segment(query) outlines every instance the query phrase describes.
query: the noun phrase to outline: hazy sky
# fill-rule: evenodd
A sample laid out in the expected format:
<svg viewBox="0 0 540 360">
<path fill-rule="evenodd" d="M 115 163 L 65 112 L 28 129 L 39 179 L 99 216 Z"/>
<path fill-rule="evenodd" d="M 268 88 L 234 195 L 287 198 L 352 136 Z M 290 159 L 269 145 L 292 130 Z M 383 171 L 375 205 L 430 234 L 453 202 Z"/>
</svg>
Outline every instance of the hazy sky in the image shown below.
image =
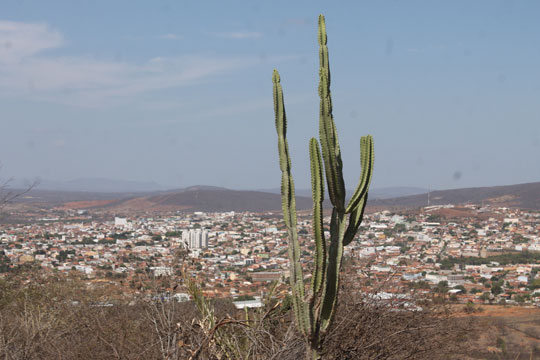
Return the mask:
<svg viewBox="0 0 540 360">
<path fill-rule="evenodd" d="M 308 138 L 318 134 L 318 47 L 316 39 L 317 14 L 326 14 L 331 67 L 334 111 L 342 148 L 347 187 L 355 186 L 359 169 L 359 137 L 367 133 L 374 135 L 376 159 L 373 186 L 431 186 L 437 189 L 540 181 L 540 1 L 199 1 L 42 1 L 2 0 L 0 15 L 0 153 L 2 176 L 67 180 L 85 176 L 155 182 L 174 187 L 204 184 L 237 188 L 267 188 L 280 186 L 272 99 L 271 69 L 280 70 L 289 120 L 289 139 L 297 187 L 308 187 Z"/>
</svg>

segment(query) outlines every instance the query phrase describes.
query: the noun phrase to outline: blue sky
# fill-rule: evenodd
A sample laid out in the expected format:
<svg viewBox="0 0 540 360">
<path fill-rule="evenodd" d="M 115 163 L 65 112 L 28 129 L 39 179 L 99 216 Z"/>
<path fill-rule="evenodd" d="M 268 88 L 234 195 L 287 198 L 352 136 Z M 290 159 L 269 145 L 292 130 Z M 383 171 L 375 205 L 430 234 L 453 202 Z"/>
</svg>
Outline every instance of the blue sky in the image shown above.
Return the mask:
<svg viewBox="0 0 540 360">
<path fill-rule="evenodd" d="M 293 158 L 293 169 L 298 188 L 309 186 L 308 139 L 318 133 L 317 60 L 316 21 L 319 13 L 326 14 L 335 118 L 340 137 L 348 187 L 355 186 L 359 172 L 359 137 L 369 133 L 375 137 L 376 159 L 373 187 L 404 186 L 443 188 L 508 184 L 540 181 L 540 3 L 535 1 L 325 1 L 267 2 L 245 1 L 3 1 L 0 16 L 0 156 L 3 177 L 66 180 L 83 177 L 154 181 L 173 188 L 201 184 L 250 189 L 278 187 L 279 182 L 271 87 L 272 68 L 280 70 L 289 120 L 289 141 Z"/>
</svg>

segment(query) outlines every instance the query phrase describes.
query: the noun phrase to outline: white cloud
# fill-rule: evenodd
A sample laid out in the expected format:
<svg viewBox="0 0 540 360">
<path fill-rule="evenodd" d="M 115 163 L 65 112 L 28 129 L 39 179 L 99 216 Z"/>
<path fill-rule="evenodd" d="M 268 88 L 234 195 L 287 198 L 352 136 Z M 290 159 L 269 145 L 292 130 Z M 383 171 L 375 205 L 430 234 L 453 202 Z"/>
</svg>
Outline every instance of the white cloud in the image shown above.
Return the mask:
<svg viewBox="0 0 540 360">
<path fill-rule="evenodd" d="M 228 105 L 217 108 L 209 108 L 208 110 L 204 110 L 198 114 L 202 117 L 213 118 L 225 115 L 236 115 L 250 113 L 256 114 L 265 109 L 270 111 L 272 107 L 272 101 L 269 101 L 268 98 L 252 98 Z M 287 105 L 293 105 L 312 101 L 313 98 L 311 93 L 307 94 L 291 94 L 287 95 Z"/>
<path fill-rule="evenodd" d="M 170 33 L 166 34 L 165 34 L 158 36 L 159 39 L 172 40 L 182 40 L 184 38 L 183 36 Z"/>
<path fill-rule="evenodd" d="M 64 39 L 60 33 L 51 29 L 45 24 L 26 23 L 7 21 L 0 21 L 0 63 L 15 63 L 26 57 L 31 56 L 44 50 L 59 47 L 64 43 Z"/>
<path fill-rule="evenodd" d="M 235 39 L 251 39 L 258 38 L 262 37 L 262 33 L 258 32 L 220 32 L 216 33 L 212 33 L 213 35 L 224 38 Z"/>
<path fill-rule="evenodd" d="M 99 107 L 133 101 L 133 96 L 152 91 L 190 85 L 216 74 L 260 62 L 259 58 L 222 58 L 190 55 L 171 58 L 154 58 L 139 64 L 112 60 L 108 61 L 79 56 L 65 57 L 40 54 L 44 50 L 58 47 L 65 43 L 62 35 L 43 24 L 23 23 L 0 21 L 0 70 L 0 97 L 11 97 L 52 102 L 78 106 Z M 172 34 L 167 35 L 172 39 Z"/>
</svg>

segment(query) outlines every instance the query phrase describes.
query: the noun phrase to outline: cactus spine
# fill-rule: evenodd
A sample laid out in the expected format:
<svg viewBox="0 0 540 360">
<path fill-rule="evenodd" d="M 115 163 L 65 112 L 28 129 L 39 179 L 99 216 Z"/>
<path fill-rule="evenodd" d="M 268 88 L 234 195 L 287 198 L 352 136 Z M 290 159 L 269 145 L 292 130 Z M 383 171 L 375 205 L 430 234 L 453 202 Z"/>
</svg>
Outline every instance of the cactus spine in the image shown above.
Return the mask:
<svg viewBox="0 0 540 360">
<path fill-rule="evenodd" d="M 315 243 L 314 263 L 310 287 L 306 295 L 300 257 L 300 247 L 298 239 L 294 186 L 291 170 L 291 163 L 286 135 L 287 123 L 282 89 L 278 72 L 274 69 L 273 78 L 273 92 L 276 130 L 278 135 L 278 144 L 280 168 L 282 173 L 281 186 L 283 217 L 288 230 L 290 270 L 290 281 L 293 309 L 298 329 L 308 342 L 307 355 L 309 359 L 320 359 L 321 343 L 330 326 L 336 308 L 343 248 L 353 240 L 362 220 L 373 170 L 374 158 L 373 139 L 371 135 L 363 136 L 360 141 L 361 163 L 360 180 L 349 202 L 345 205 L 345 186 L 342 171 L 342 162 L 336 127 L 333 119 L 330 86 L 330 75 L 325 18 L 320 14 L 318 25 L 319 56 L 320 60 L 319 81 L 320 110 L 319 129 L 320 148 L 317 139 L 311 138 L 309 144 L 313 206 L 313 232 Z M 327 184 L 329 196 L 333 207 L 330 225 L 330 234 L 329 245 L 326 244 L 323 227 L 324 176 Z"/>
</svg>

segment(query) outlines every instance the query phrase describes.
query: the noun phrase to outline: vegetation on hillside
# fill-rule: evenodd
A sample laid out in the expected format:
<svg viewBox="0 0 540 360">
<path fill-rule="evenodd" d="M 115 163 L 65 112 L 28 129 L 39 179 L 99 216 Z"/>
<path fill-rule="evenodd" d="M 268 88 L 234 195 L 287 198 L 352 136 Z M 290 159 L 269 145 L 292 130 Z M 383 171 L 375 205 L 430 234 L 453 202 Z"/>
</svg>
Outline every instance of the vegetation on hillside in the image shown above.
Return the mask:
<svg viewBox="0 0 540 360">
<path fill-rule="evenodd" d="M 195 296 L 193 301 L 179 303 L 166 296 L 167 279 L 156 279 L 149 295 L 127 295 L 107 282 L 88 282 L 76 276 L 44 275 L 35 268 L 24 272 L 11 272 L 0 280 L 0 358 L 8 360 L 89 359 L 167 359 L 171 360 L 200 359 L 297 359 L 303 356 L 306 344 L 294 325 L 290 298 L 267 297 L 262 308 L 248 311 L 238 310 L 233 306 L 230 299 L 206 299 Z M 436 308 L 426 308 L 422 311 L 396 311 L 393 302 L 384 303 L 350 291 L 347 284 L 342 284 L 342 300 L 336 310 L 335 320 L 324 341 L 323 359 L 443 359 L 469 337 L 470 325 L 466 322 L 454 321 Z"/>
</svg>

